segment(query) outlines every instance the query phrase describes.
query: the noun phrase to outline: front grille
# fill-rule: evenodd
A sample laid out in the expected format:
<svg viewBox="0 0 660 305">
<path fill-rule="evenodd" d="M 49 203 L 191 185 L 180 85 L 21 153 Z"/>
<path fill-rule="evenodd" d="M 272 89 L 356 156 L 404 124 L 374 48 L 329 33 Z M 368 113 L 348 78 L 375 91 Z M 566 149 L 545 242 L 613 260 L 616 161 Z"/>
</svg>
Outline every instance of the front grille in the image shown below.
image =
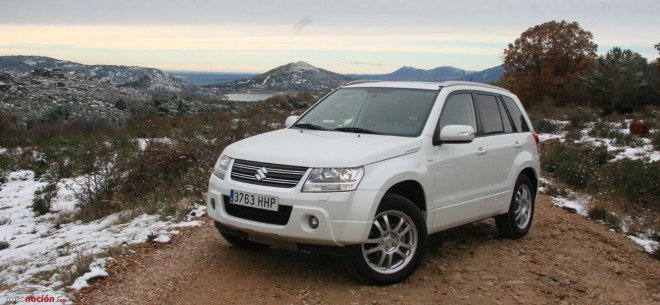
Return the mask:
<svg viewBox="0 0 660 305">
<path fill-rule="evenodd" d="M 223 195 L 223 202 L 225 210 L 228 214 L 232 216 L 254 221 L 271 224 L 280 225 L 285 225 L 288 223 L 292 210 L 292 206 L 279 205 L 278 211 L 273 211 L 255 208 L 229 203 L 229 196 Z"/>
<path fill-rule="evenodd" d="M 232 167 L 231 176 L 233 180 L 260 185 L 284 188 L 293 188 L 298 184 L 307 170 L 307 167 L 301 167 L 285 165 L 281 165 L 243 160 L 235 160 Z"/>
</svg>

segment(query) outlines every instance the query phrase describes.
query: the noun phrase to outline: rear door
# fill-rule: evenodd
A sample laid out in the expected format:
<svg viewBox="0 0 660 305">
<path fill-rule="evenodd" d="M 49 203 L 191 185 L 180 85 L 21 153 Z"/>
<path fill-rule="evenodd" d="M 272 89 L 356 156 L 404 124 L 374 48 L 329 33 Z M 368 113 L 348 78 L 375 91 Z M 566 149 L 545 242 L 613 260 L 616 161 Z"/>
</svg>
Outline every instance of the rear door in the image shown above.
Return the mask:
<svg viewBox="0 0 660 305">
<path fill-rule="evenodd" d="M 487 187 L 488 197 L 485 203 L 485 214 L 490 215 L 504 213 L 507 211 L 517 173 L 513 173 L 513 168 L 514 160 L 523 148 L 521 135 L 515 132 L 515 127 L 511 120 L 507 111 L 498 95 L 486 93 L 476 93 L 476 101 L 478 113 L 481 124 L 481 133 L 486 142 L 488 149 L 486 156 L 485 166 L 483 172 L 487 178 Z"/>
</svg>

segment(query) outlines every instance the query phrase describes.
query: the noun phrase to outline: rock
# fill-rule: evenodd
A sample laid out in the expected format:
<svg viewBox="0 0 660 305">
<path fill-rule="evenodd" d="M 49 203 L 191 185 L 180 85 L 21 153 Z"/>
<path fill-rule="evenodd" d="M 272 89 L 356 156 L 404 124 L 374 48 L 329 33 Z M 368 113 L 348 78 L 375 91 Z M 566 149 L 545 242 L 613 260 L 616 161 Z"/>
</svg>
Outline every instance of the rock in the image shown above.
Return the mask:
<svg viewBox="0 0 660 305">
<path fill-rule="evenodd" d="M 550 285 L 557 285 L 558 283 L 553 279 L 547 276 L 544 276 L 539 279 L 542 283 Z"/>
<path fill-rule="evenodd" d="M 507 281 L 503 283 L 503 287 L 510 288 L 512 288 L 517 285 L 521 285 L 526 284 L 526 282 L 518 280 L 510 280 L 512 281 Z"/>
</svg>

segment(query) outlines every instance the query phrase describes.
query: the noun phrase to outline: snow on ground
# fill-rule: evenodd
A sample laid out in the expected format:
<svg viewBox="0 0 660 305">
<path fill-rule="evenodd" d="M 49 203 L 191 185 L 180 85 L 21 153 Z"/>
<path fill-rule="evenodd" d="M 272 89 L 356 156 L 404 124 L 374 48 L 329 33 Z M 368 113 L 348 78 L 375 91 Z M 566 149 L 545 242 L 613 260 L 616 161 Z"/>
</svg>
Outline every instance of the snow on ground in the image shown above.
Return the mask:
<svg viewBox="0 0 660 305">
<path fill-rule="evenodd" d="M 189 214 L 186 221 L 178 223 L 160 220 L 156 215 L 142 215 L 130 220 L 118 213 L 89 223 L 76 222 L 58 224 L 58 219 L 73 212 L 75 208 L 72 191 L 64 185 L 74 185 L 76 180 L 70 179 L 58 184 L 59 190 L 52 207 L 53 212 L 37 217 L 30 207 L 36 190 L 47 184 L 36 180 L 32 171 L 19 171 L 10 173 L 6 183 L 0 185 L 0 243 L 8 243 L 9 247 L 0 251 L 0 283 L 4 288 L 9 287 L 8 291 L 0 293 L 0 305 L 10 302 L 14 303 L 11 298 L 20 296 L 19 292 L 26 287 L 41 287 L 49 291 L 50 295 L 63 293 L 55 290 L 63 285 L 62 278 L 57 274 L 61 271 L 65 274 L 79 258 L 88 255 L 101 255 L 109 249 L 133 244 L 146 242 L 148 236 L 157 235 L 156 242 L 169 242 L 170 235 L 178 234 L 177 228 L 188 226 L 200 226 L 202 222 L 192 217 L 204 216 L 206 207 L 199 206 Z M 86 280 L 103 274 L 105 264 L 97 260 L 91 265 L 91 273 L 76 281 L 72 288 L 84 287 Z"/>
<path fill-rule="evenodd" d="M 573 191 L 567 190 L 568 194 L 566 197 L 560 196 L 555 196 L 551 197 L 554 206 L 560 207 L 576 213 L 586 218 L 589 218 L 588 213 L 592 197 L 588 195 Z M 633 241 L 639 245 L 648 253 L 652 253 L 660 247 L 660 243 L 654 240 L 650 237 L 652 232 L 648 234 L 641 234 L 631 235 L 628 229 L 628 224 L 633 220 L 629 217 L 621 217 L 622 222 L 621 224 L 620 231 Z M 542 178 L 542 185 L 550 185 L 552 182 Z M 546 192 L 547 187 L 540 187 L 539 192 Z"/>
<path fill-rule="evenodd" d="M 552 197 L 552 201 L 555 206 L 571 210 L 580 215 L 584 217 L 588 217 L 588 205 L 591 200 L 590 196 L 573 192 L 570 192 L 569 198 L 571 199 L 560 196 L 556 196 Z"/>
<path fill-rule="evenodd" d="M 643 160 L 650 162 L 660 161 L 660 151 L 654 149 L 651 139 L 645 138 L 641 138 L 644 144 L 642 147 L 619 146 L 613 139 L 605 138 L 593 137 L 589 135 L 589 132 L 592 128 L 594 124 L 592 122 L 590 127 L 581 130 L 581 138 L 573 142 L 578 143 L 588 143 L 595 147 L 605 147 L 607 151 L 616 153 L 615 157 L 610 162 L 626 159 L 635 160 Z M 542 133 L 538 134 L 540 142 L 556 139 L 563 143 L 566 139 L 567 132 L 561 131 L 558 133 Z M 567 121 L 547 120 L 551 123 L 562 128 L 570 123 Z M 625 135 L 631 134 L 628 128 L 617 128 L 617 131 Z M 630 123 L 631 120 L 626 120 L 626 123 Z M 651 131 L 655 133 L 660 131 Z"/>
<path fill-rule="evenodd" d="M 647 162 L 656 162 L 660 161 L 660 151 L 654 149 L 650 139 L 644 138 L 641 139 L 644 143 L 643 147 L 637 147 L 617 146 L 613 139 L 592 137 L 588 134 L 594 124 L 592 122 L 591 127 L 581 130 L 581 138 L 574 143 L 589 143 L 595 147 L 606 147 L 608 152 L 612 152 L 616 153 L 614 158 L 609 162 L 613 162 L 625 159 L 638 160 L 643 160 Z M 591 200 L 590 196 L 576 192 L 568 191 L 568 198 L 560 196 L 552 196 L 553 205 L 573 210 L 578 214 L 588 219 L 589 204 Z M 646 252 L 651 253 L 660 247 L 660 243 L 653 240 L 649 237 L 653 232 L 646 234 L 629 235 L 626 222 L 627 218 L 623 216 L 622 232 L 635 242 L 644 248 Z M 541 142 L 556 139 L 563 143 L 566 139 L 566 131 L 561 131 L 556 134 L 549 133 L 539 134 L 538 135 Z M 567 121 L 548 120 L 552 123 L 563 128 L 570 123 Z M 618 131 L 624 134 L 630 134 L 628 128 L 618 128 Z M 541 185 L 550 185 L 552 181 L 542 178 Z M 546 192 L 546 187 L 540 187 L 539 192 Z M 631 121 L 633 120 L 626 120 L 626 127 Z"/>
</svg>

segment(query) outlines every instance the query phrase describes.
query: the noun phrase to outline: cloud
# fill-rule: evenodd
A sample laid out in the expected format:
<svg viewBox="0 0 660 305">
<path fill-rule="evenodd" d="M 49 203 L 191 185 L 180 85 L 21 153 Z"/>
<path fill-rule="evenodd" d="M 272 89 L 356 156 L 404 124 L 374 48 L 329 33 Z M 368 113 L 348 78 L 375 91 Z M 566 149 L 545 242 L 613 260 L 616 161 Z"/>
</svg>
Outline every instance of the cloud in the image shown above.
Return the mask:
<svg viewBox="0 0 660 305">
<path fill-rule="evenodd" d="M 312 23 L 312 20 L 310 16 L 305 16 L 294 25 L 294 30 L 297 31 L 301 31 L 305 29 L 308 25 Z"/>
</svg>

